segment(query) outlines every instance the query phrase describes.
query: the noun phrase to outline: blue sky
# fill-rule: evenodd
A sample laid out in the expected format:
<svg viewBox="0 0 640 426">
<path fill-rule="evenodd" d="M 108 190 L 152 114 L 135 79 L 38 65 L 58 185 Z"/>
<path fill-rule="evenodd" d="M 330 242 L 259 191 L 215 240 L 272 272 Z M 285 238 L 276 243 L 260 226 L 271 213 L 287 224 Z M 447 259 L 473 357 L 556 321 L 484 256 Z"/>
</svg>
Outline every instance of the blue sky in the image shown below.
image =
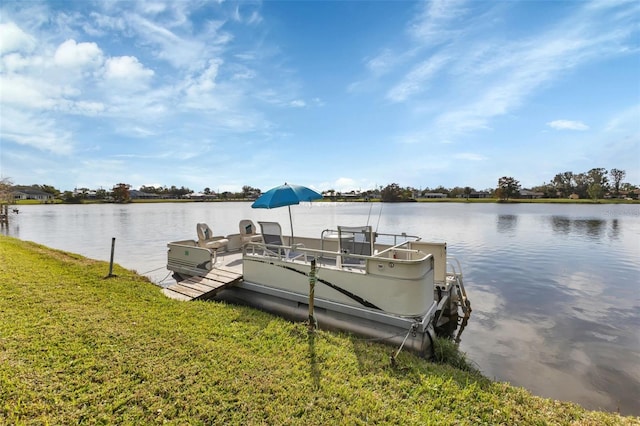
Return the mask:
<svg viewBox="0 0 640 426">
<path fill-rule="evenodd" d="M 49 184 L 66 191 L 78 187 L 111 189 L 117 183 L 187 187 L 194 190 L 239 191 L 245 184 L 264 190 L 287 181 L 324 190 L 365 190 L 393 183 L 414 188 L 468 186 L 482 189 L 495 187 L 500 176 L 514 176 L 525 187 L 539 185 L 563 171 L 584 172 L 596 167 L 624 169 L 627 182 L 640 185 L 640 3 L 636 1 L 433 1 L 266 1 L 262 2 L 156 1 L 92 1 L 19 2 L 6 0 L 0 5 L 0 174 L 18 184 Z"/>
</svg>

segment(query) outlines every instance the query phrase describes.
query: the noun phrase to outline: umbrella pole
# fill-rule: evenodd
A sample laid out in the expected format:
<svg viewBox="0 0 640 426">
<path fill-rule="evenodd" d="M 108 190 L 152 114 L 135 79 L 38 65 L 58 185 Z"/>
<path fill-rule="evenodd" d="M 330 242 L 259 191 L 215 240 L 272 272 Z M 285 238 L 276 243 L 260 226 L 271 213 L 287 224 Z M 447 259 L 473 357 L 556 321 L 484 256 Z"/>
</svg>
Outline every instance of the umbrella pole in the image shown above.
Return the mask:
<svg viewBox="0 0 640 426">
<path fill-rule="evenodd" d="M 293 227 L 292 220 L 291 209 L 289 204 L 288 208 L 290 221 L 291 233 L 291 239 L 290 244 L 293 248 L 294 240 Z"/>
</svg>

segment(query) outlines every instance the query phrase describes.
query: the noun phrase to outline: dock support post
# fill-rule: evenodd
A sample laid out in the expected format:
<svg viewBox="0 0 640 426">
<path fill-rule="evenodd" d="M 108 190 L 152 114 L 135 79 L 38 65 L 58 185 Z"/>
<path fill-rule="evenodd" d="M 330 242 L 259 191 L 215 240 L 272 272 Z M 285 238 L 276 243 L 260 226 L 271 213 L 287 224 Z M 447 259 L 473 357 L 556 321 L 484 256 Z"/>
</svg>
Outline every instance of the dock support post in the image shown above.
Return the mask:
<svg viewBox="0 0 640 426">
<path fill-rule="evenodd" d="M 8 225 L 9 221 L 9 219 L 8 204 L 0 204 L 0 224 L 4 224 Z"/>
<path fill-rule="evenodd" d="M 308 322 L 309 332 L 313 332 L 317 327 L 317 322 L 314 316 L 314 297 L 316 278 L 316 260 L 315 258 L 311 260 L 311 266 L 309 274 L 309 286 L 310 284 L 309 293 L 309 315 Z"/>
<path fill-rule="evenodd" d="M 116 238 L 112 236 L 111 251 L 110 260 L 109 273 L 107 277 L 107 278 L 116 276 L 113 273 L 114 250 L 115 246 L 115 242 Z"/>
</svg>

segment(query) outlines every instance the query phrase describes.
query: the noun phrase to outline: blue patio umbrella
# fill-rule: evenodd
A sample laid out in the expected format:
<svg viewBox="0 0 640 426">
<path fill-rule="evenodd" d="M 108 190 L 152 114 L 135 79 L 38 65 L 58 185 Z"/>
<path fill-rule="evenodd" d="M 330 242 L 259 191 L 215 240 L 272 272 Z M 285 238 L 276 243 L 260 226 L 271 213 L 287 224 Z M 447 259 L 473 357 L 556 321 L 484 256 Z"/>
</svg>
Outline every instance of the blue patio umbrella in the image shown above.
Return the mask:
<svg viewBox="0 0 640 426">
<path fill-rule="evenodd" d="M 293 242 L 293 227 L 290 206 L 298 204 L 303 201 L 308 202 L 322 198 L 321 194 L 307 187 L 298 185 L 286 184 L 272 188 L 257 198 L 251 206 L 253 208 L 265 208 L 269 209 L 287 206 L 289 210 L 292 244 Z"/>
</svg>

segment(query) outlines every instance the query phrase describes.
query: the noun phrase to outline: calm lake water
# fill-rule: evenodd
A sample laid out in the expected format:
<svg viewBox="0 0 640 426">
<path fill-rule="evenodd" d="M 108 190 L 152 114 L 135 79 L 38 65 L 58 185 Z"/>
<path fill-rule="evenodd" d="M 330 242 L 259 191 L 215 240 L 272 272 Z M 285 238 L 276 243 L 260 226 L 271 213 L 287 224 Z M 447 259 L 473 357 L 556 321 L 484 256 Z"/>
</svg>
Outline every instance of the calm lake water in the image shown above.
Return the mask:
<svg viewBox="0 0 640 426">
<path fill-rule="evenodd" d="M 488 377 L 525 387 L 536 395 L 577 402 L 587 408 L 640 415 L 640 205 L 599 205 L 419 203 L 398 204 L 316 203 L 292 207 L 295 234 L 320 235 L 321 230 L 339 225 L 372 225 L 381 232 L 406 232 L 431 240 L 448 242 L 449 252 L 462 261 L 467 291 L 474 311 L 462 336 L 461 347 Z M 288 234 L 289 224 L 287 209 L 252 210 L 249 203 L 176 203 L 172 204 L 89 205 L 21 205 L 19 215 L 12 215 L 10 226 L 1 229 L 5 234 L 101 260 L 109 260 L 112 236 L 116 238 L 115 262 L 165 284 L 170 280 L 166 268 L 166 242 L 195 237 L 195 223 L 207 222 L 217 234 L 237 233 L 239 219 L 278 220 Z"/>
</svg>

